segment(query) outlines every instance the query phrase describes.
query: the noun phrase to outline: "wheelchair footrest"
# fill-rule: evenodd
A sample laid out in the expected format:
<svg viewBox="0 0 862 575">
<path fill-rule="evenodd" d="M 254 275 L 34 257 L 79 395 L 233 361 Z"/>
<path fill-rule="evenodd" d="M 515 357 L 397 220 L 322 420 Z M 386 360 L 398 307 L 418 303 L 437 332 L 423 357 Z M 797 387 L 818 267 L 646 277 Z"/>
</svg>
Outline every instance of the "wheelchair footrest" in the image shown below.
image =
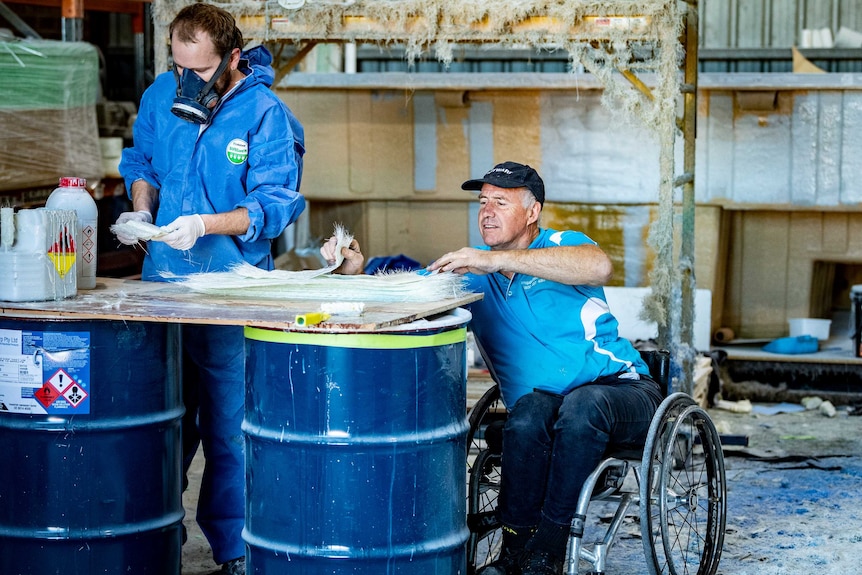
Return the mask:
<svg viewBox="0 0 862 575">
<path fill-rule="evenodd" d="M 609 488 L 618 489 L 622 487 L 628 471 L 628 465 L 621 467 L 612 466 L 608 468 L 605 473 L 604 480 L 604 485 Z"/>
</svg>

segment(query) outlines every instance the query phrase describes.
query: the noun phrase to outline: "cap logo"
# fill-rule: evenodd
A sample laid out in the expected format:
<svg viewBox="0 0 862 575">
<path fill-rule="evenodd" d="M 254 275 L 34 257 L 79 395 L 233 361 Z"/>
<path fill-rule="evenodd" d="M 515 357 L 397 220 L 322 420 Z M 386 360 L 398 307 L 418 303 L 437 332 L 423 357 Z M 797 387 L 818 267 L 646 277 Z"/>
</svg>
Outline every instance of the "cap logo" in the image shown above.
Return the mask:
<svg viewBox="0 0 862 575">
<path fill-rule="evenodd" d="M 544 203 L 545 196 L 544 183 L 536 171 L 531 166 L 508 161 L 496 165 L 485 173 L 482 178 L 469 180 L 463 183 L 461 187 L 465 190 L 481 190 L 484 184 L 488 184 L 505 188 L 514 188 L 523 187 L 529 189 L 540 204 Z"/>
</svg>

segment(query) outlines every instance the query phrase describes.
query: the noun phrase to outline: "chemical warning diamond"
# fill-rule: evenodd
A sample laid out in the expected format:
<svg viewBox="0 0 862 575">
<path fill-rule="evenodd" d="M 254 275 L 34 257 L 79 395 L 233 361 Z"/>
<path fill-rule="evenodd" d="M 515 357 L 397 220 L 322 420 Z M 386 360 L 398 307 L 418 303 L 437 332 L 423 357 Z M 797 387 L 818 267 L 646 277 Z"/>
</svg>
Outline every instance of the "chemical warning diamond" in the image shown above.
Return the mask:
<svg viewBox="0 0 862 575">
<path fill-rule="evenodd" d="M 75 379 L 70 376 L 65 370 L 61 368 L 56 371 L 46 382 L 50 384 L 61 394 L 70 386 L 78 383 Z"/>
<path fill-rule="evenodd" d="M 46 382 L 45 384 L 34 393 L 34 397 L 47 409 L 53 404 L 55 400 L 59 398 L 60 394 L 51 384 Z"/>
<path fill-rule="evenodd" d="M 63 395 L 63 396 L 73 407 L 77 407 L 88 395 L 86 391 L 82 388 L 76 384 L 69 387 Z"/>
</svg>

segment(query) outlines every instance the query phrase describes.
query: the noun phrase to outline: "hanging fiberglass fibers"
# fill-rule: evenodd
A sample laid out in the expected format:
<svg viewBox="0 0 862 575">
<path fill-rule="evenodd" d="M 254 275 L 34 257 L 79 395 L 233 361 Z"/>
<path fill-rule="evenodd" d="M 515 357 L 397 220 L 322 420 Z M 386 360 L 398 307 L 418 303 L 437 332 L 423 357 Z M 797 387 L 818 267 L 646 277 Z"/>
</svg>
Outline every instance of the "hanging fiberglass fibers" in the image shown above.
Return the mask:
<svg viewBox="0 0 862 575">
<path fill-rule="evenodd" d="M 448 65 L 453 59 L 453 48 L 461 43 L 494 43 L 502 46 L 539 49 L 564 48 L 578 61 L 595 42 L 604 42 L 620 55 L 628 53 L 633 43 L 657 44 L 658 50 L 643 52 L 652 56 L 639 59 L 638 69 L 654 72 L 663 67 L 666 54 L 676 52 L 680 21 L 677 0 L 494 0 L 298 0 L 210 0 L 213 4 L 231 13 L 236 19 L 247 43 L 288 41 L 293 43 L 339 41 L 383 44 L 404 43 L 408 62 L 413 62 L 433 50 L 438 60 Z M 154 2 L 154 21 L 157 31 L 166 27 L 178 11 L 193 0 L 166 0 Z M 594 74 L 598 68 L 605 68 L 610 72 L 618 71 L 619 57 L 604 61 L 594 59 L 585 65 Z M 665 75 L 663 82 L 672 79 Z"/>
</svg>

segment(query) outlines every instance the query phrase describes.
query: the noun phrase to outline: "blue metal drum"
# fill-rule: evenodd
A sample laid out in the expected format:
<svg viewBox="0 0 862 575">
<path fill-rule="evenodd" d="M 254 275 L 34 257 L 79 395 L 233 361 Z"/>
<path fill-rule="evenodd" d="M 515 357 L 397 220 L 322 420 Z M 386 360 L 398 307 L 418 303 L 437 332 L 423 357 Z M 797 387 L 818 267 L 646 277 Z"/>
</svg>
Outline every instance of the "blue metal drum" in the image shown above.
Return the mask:
<svg viewBox="0 0 862 575">
<path fill-rule="evenodd" d="M 466 329 L 470 314 L 460 308 L 442 318 L 371 333 L 308 333 L 246 328 L 246 406 L 244 426 L 247 464 L 246 513 L 247 573 L 258 575 L 360 574 L 365 575 L 452 575 L 465 573 L 467 529 L 465 508 L 466 414 Z"/>
<path fill-rule="evenodd" d="M 3 454 L 0 470 L 0 573 L 10 575 L 76 575 L 119 574 L 178 575 L 180 571 L 182 529 L 180 422 L 183 413 L 177 363 L 177 326 L 145 322 L 24 320 L 0 319 L 0 444 Z"/>
</svg>

